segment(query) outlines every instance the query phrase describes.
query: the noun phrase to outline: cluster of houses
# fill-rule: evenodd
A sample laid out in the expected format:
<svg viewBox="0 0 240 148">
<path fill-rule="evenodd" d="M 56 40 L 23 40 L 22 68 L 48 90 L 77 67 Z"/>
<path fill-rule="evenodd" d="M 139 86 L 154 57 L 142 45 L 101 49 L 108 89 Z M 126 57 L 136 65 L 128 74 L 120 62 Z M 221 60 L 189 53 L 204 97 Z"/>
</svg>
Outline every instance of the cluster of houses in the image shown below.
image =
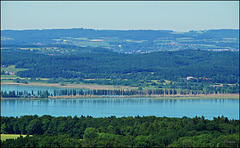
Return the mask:
<svg viewBox="0 0 240 148">
<path fill-rule="evenodd" d="M 204 77 L 195 78 L 191 76 L 189 76 L 185 78 L 181 78 L 185 81 L 187 81 L 193 79 L 198 80 L 202 80 L 208 83 L 212 83 L 212 78 L 202 78 Z M 218 84 L 216 85 L 211 85 L 211 86 L 216 88 L 217 87 L 223 87 L 223 84 Z M 232 85 L 236 85 L 234 84 L 226 84 L 230 86 Z"/>
<path fill-rule="evenodd" d="M 6 71 L 5 74 L 8 75 L 15 75 L 15 72 L 10 71 Z"/>
<path fill-rule="evenodd" d="M 1 71 L 1 75 L 15 75 L 16 73 L 17 72 L 9 71 L 3 71 L 5 70 Z"/>
<path fill-rule="evenodd" d="M 192 79 L 199 80 L 203 80 L 207 82 L 211 82 L 212 80 L 212 78 L 202 78 L 204 77 L 195 78 L 191 76 L 189 76 L 185 78 L 181 78 L 185 81 L 187 81 Z"/>
<path fill-rule="evenodd" d="M 11 75 L 15 75 L 16 73 L 12 71 L 3 71 L 5 70 L 1 71 L 1 74 Z M 1 65 L 1 68 L 7 67 L 5 65 Z"/>
</svg>

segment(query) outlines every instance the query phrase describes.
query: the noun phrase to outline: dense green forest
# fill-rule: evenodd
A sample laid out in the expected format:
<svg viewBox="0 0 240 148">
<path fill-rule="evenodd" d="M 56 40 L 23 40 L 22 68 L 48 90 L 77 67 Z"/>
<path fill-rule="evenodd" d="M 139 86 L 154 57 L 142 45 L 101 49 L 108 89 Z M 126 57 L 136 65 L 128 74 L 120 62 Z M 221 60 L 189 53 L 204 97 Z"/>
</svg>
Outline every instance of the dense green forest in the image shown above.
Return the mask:
<svg viewBox="0 0 240 148">
<path fill-rule="evenodd" d="M 26 136 L 25 138 L 21 137 L 16 139 L 9 139 L 5 141 L 1 141 L 1 147 L 97 147 L 152 147 L 156 146 L 161 147 L 239 147 L 239 120 L 230 120 L 224 116 L 215 118 L 212 120 L 208 120 L 203 117 L 186 118 L 188 117 L 177 118 L 157 117 L 153 116 L 143 117 L 135 116 L 137 117 L 125 117 L 117 118 L 114 116 L 102 118 L 94 118 L 90 116 L 72 117 L 71 116 L 65 117 L 54 117 L 47 115 L 39 117 L 37 115 L 33 116 L 29 116 L 25 115 L 20 117 L 1 117 L 1 134 L 22 134 L 33 135 L 33 137 Z"/>
<path fill-rule="evenodd" d="M 135 86 L 140 86 L 143 84 L 147 84 L 149 80 L 159 80 L 182 81 L 182 79 L 187 77 L 192 76 L 200 81 L 199 77 L 212 79 L 212 82 L 236 84 L 239 83 L 239 52 L 214 52 L 195 50 L 169 51 L 165 52 L 154 52 L 146 54 L 123 54 L 110 52 L 102 53 L 91 53 L 85 52 L 72 55 L 48 55 L 29 51 L 25 51 L 14 49 L 5 49 L 1 51 L 1 64 L 7 66 L 12 65 L 16 65 L 16 68 L 27 68 L 30 70 L 20 71 L 16 74 L 21 77 L 36 78 L 50 78 L 54 79 L 58 78 L 71 79 L 75 79 L 79 81 L 83 81 L 83 79 L 94 79 L 94 81 L 102 81 L 110 80 L 115 81 L 115 85 L 128 85 L 135 84 Z"/>
</svg>

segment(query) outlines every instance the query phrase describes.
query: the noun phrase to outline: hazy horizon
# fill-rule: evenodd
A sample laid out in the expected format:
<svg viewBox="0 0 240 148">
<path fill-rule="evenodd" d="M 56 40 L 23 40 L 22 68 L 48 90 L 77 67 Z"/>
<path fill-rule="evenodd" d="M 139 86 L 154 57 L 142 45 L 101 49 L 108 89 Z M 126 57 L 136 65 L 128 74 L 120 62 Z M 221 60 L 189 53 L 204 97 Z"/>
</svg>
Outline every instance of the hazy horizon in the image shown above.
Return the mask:
<svg viewBox="0 0 240 148">
<path fill-rule="evenodd" d="M 187 32 L 191 30 L 199 31 L 200 30 L 225 29 L 239 29 L 239 1 L 191 1 L 182 1 L 178 2 L 166 1 L 119 1 L 115 2 L 111 1 L 102 1 L 98 2 L 90 1 L 89 2 L 83 1 L 29 1 L 31 2 L 25 1 L 1 1 L 1 30 L 31 30 L 54 29 L 66 29 L 79 28 L 101 30 L 171 30 L 177 32 Z"/>
<path fill-rule="evenodd" d="M 164 30 L 168 31 L 167 30 L 175 32 L 183 32 L 198 31 L 213 30 L 240 30 L 238 29 L 224 29 L 226 28 L 218 29 L 212 29 L 196 30 L 182 31 L 178 31 L 167 29 L 158 29 L 160 30 L 154 29 L 100 29 L 88 28 L 84 28 L 81 27 L 77 28 L 55 28 L 47 29 L 49 28 L 37 29 L 2 29 L 2 31 L 6 31 L 8 30 L 15 31 L 19 31 L 34 30 L 53 30 L 57 29 L 55 30 L 60 29 L 86 29 L 101 30 L 105 30 L 120 31 L 130 31 L 132 30 L 137 31 L 144 30 L 142 31 L 146 30 L 157 31 Z"/>
</svg>

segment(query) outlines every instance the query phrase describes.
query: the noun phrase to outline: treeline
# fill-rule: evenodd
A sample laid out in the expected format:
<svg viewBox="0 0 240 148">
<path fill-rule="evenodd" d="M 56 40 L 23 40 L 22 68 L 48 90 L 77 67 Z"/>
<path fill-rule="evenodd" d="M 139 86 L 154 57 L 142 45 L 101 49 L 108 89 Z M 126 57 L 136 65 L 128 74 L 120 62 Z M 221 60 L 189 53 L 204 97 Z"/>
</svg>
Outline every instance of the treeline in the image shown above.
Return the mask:
<svg viewBox="0 0 240 148">
<path fill-rule="evenodd" d="M 16 65 L 16 68 L 27 68 L 30 70 L 20 71 L 16 74 L 21 77 L 36 78 L 50 78 L 81 79 L 110 79 L 124 84 L 135 83 L 140 86 L 150 80 L 159 80 L 163 79 L 173 81 L 190 76 L 198 78 L 199 77 L 212 78 L 212 82 L 234 84 L 239 83 L 239 52 L 219 52 L 197 51 L 187 50 L 171 52 L 157 52 L 146 54 L 133 55 L 113 53 L 83 53 L 76 55 L 64 55 L 54 56 L 35 53 L 29 51 L 11 50 L 1 50 L 1 64 L 6 66 L 11 65 Z"/>
<path fill-rule="evenodd" d="M 38 90 L 36 95 L 33 91 L 32 89 L 31 93 L 27 91 L 16 91 L 12 90 L 14 91 L 1 91 L 1 98 L 48 98 L 48 96 L 54 96 L 47 91 L 49 90 L 44 91 Z"/>
<path fill-rule="evenodd" d="M 4 98 L 33 98 L 31 97 L 40 98 L 47 98 L 50 96 L 101 96 L 135 96 L 133 95 L 140 96 L 149 96 L 153 95 L 153 96 L 157 95 L 161 96 L 172 95 L 195 95 L 206 94 L 204 95 L 213 94 L 238 94 L 239 92 L 239 87 L 234 88 L 236 89 L 225 90 L 213 88 L 213 87 L 203 91 L 199 90 L 187 90 L 167 89 L 152 89 L 154 90 L 148 89 L 149 90 L 144 89 L 144 90 L 140 87 L 137 89 L 124 90 L 122 89 L 107 90 L 95 89 L 90 89 L 86 90 L 82 89 L 72 89 L 54 90 L 53 93 L 49 93 L 49 91 L 48 90 L 44 91 L 38 90 L 37 93 L 32 90 L 31 92 L 25 91 L 1 91 L 1 97 Z"/>
<path fill-rule="evenodd" d="M 75 116 L 61 117 L 54 117 L 47 115 L 39 117 L 37 115 L 33 116 L 29 116 L 25 115 L 20 117 L 1 117 L 1 134 L 22 134 L 33 135 L 32 137 L 28 136 L 24 138 L 22 137 L 15 139 L 9 139 L 5 141 L 1 141 L 1 147 L 239 147 L 239 120 L 230 120 L 226 117 L 214 117 L 213 120 L 208 120 L 203 117 L 186 118 L 188 117 L 177 118 L 157 117 L 153 116 L 143 117 L 135 116 L 137 117 L 126 117 L 116 118 L 115 116 L 100 118 L 94 118 L 90 116 L 85 117 L 83 116 L 79 117 Z"/>
</svg>

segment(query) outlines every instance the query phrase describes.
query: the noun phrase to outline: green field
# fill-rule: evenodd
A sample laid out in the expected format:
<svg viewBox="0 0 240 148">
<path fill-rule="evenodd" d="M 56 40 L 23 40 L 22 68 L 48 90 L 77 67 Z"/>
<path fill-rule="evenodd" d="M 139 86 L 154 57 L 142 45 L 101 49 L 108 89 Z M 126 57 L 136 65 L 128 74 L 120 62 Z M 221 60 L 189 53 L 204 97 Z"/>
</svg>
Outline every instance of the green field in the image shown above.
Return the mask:
<svg viewBox="0 0 240 148">
<path fill-rule="evenodd" d="M 5 70 L 3 71 L 10 71 L 15 72 L 27 70 L 29 69 L 17 68 L 15 68 L 15 65 L 11 65 L 9 66 L 5 68 L 6 67 L 2 68 L 1 66 L 1 71 Z"/>
<path fill-rule="evenodd" d="M 12 79 L 21 78 L 15 75 L 1 75 L 1 79 Z"/>
<path fill-rule="evenodd" d="M 7 67 L 1 67 L 1 72 L 3 71 L 7 72 L 6 71 L 16 72 L 15 73 L 20 71 L 29 70 L 27 69 L 19 68 L 15 68 L 15 65 L 11 65 Z M 4 80 L 2 79 L 6 80 L 10 79 L 10 80 L 19 78 L 22 79 L 20 77 L 15 74 L 16 75 L 1 75 L 1 80 Z"/>
<path fill-rule="evenodd" d="M 21 136 L 19 135 L 21 134 L 1 134 L 1 140 L 3 141 L 7 139 L 16 139 Z M 26 137 L 27 135 L 21 135 L 22 137 Z M 28 135 L 30 136 L 31 136 L 33 135 Z"/>
</svg>

